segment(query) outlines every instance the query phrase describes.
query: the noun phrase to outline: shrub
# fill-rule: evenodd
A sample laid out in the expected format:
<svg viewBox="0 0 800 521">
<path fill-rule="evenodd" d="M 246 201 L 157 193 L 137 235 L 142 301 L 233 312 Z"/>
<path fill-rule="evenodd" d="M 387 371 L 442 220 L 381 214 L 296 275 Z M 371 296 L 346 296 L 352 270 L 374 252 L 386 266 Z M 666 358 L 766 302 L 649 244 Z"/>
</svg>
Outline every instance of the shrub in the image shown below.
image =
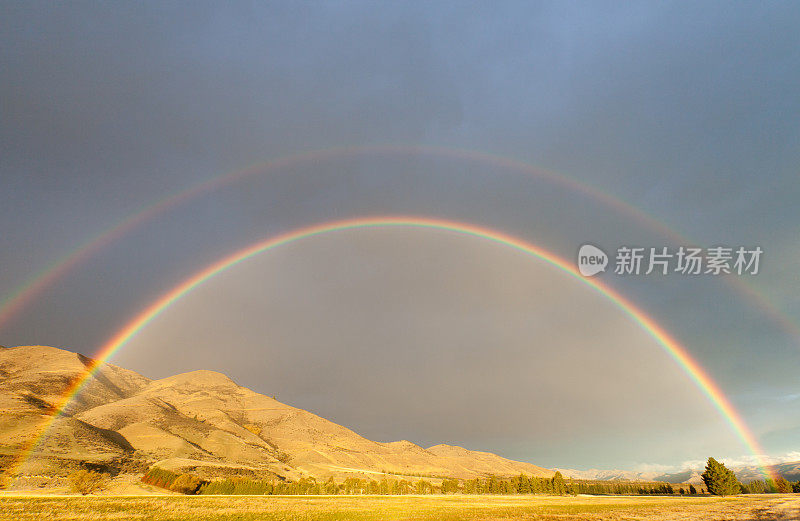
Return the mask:
<svg viewBox="0 0 800 521">
<path fill-rule="evenodd" d="M 762 494 L 767 492 L 767 483 L 763 480 L 750 480 L 745 486 L 744 484 L 745 493 L 756 494 Z"/>
<path fill-rule="evenodd" d="M 178 492 L 184 494 L 191 495 L 196 494 L 203 482 L 199 477 L 191 474 L 182 474 L 173 481 L 169 487 L 170 491 Z"/>
<path fill-rule="evenodd" d="M 179 476 L 179 475 L 173 472 L 155 467 L 151 467 L 146 474 L 142 476 L 141 481 L 158 487 L 169 489 L 172 484 Z"/>
<path fill-rule="evenodd" d="M 443 479 L 441 486 L 441 490 L 442 494 L 454 494 L 459 492 L 459 480 L 455 479 Z"/>
<path fill-rule="evenodd" d="M 784 477 L 779 477 L 775 483 L 777 492 L 782 493 L 792 493 L 792 486 Z"/>
<path fill-rule="evenodd" d="M 180 474 L 156 467 L 151 467 L 146 474 L 142 476 L 141 481 L 148 484 L 185 494 L 198 494 L 201 486 L 207 483 L 207 482 L 192 474 Z"/>
<path fill-rule="evenodd" d="M 70 486 L 72 491 L 85 495 L 93 493 L 103 489 L 106 487 L 107 481 L 104 475 L 98 472 L 83 469 L 74 472 L 69 475 Z"/>
</svg>

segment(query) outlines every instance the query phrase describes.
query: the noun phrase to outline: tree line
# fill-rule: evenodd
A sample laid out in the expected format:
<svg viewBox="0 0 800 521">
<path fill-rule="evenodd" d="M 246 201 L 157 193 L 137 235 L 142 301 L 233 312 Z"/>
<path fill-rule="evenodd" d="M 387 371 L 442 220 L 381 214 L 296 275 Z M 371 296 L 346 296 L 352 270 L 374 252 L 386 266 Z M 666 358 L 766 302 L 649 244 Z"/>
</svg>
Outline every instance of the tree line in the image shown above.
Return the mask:
<svg viewBox="0 0 800 521">
<path fill-rule="evenodd" d="M 510 478 L 491 477 L 480 479 L 464 480 L 445 478 L 438 485 L 426 479 L 421 479 L 414 481 L 384 477 L 380 480 L 352 478 L 337 483 L 332 477 L 322 483 L 312 478 L 305 478 L 295 481 L 271 480 L 262 480 L 243 478 L 232 478 L 213 481 L 203 480 L 192 474 L 180 474 L 156 467 L 151 467 L 141 479 L 144 483 L 186 494 L 290 495 L 325 495 L 345 494 L 349 495 L 372 494 L 382 495 L 433 494 L 539 494 L 562 495 L 574 493 L 559 471 L 551 478 L 522 475 Z"/>
<path fill-rule="evenodd" d="M 415 481 L 403 479 L 392 479 L 385 475 L 381 480 L 350 478 L 338 482 L 331 478 L 326 481 L 318 481 L 313 478 L 304 478 L 295 481 L 236 478 L 211 481 L 202 479 L 190 473 L 180 474 L 153 466 L 142 478 L 142 482 L 184 494 L 245 495 L 405 495 L 447 494 L 496 495 L 571 495 L 580 494 L 603 495 L 693 495 L 707 493 L 722 495 L 745 493 L 800 492 L 800 482 L 792 484 L 781 477 L 776 483 L 771 480 L 757 480 L 744 484 L 739 483 L 734 474 L 711 457 L 704 476 L 705 488 L 690 484 L 674 485 L 662 482 L 565 480 L 559 471 L 551 478 L 523 475 L 508 477 L 491 476 L 466 480 L 444 477 L 439 485 L 423 478 Z"/>
<path fill-rule="evenodd" d="M 179 474 L 153 466 L 142 478 L 143 482 L 173 491 L 186 494 L 259 495 L 361 495 L 365 494 L 380 495 L 472 494 L 501 495 L 533 494 L 540 495 L 607 494 L 663 494 L 672 493 L 672 486 L 662 483 L 643 484 L 639 483 L 608 483 L 565 480 L 559 471 L 551 478 L 523 475 L 507 478 L 492 476 L 467 480 L 448 478 L 442 479 L 440 485 L 424 479 L 414 481 L 384 477 L 380 480 L 349 478 L 337 483 L 332 477 L 322 482 L 309 477 L 294 481 L 249 479 L 240 477 L 211 481 L 203 480 L 192 474 Z"/>
</svg>

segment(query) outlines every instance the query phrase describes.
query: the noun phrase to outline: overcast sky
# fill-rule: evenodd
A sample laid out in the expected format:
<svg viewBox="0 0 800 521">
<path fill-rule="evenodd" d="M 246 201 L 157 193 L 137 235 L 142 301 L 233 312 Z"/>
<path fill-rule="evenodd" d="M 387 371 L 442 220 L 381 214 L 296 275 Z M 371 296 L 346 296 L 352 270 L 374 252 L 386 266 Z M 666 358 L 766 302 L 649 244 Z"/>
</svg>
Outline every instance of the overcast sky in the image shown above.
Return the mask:
<svg viewBox="0 0 800 521">
<path fill-rule="evenodd" d="M 218 176 L 292 154 L 345 146 L 398 145 L 443 147 L 452 152 L 404 151 L 339 154 L 263 170 L 173 207 L 112 242 L 55 282 L 0 329 L 0 345 L 46 344 L 90 354 L 150 301 L 200 268 L 257 240 L 312 223 L 359 216 L 397 214 L 445 218 L 501 230 L 572 260 L 587 241 L 612 253 L 620 246 L 760 246 L 764 253 L 756 276 L 598 275 L 672 333 L 720 385 L 772 457 L 800 450 L 800 337 L 800 259 L 800 5 L 791 2 L 613 3 L 410 2 L 252 3 L 3 2 L 0 6 L 0 297 L 5 298 L 58 259 L 154 202 Z M 113 359 L 152 378 L 197 368 L 217 369 L 247 386 L 346 425 L 372 439 L 458 444 L 544 465 L 576 468 L 675 465 L 713 455 L 736 458 L 748 451 L 691 381 L 634 321 L 587 286 L 530 257 L 486 241 L 431 230 L 344 231 L 292 244 L 244 263 L 207 283 L 165 312 Z M 502 162 L 471 158 L 457 150 L 478 151 L 527 163 L 551 173 L 537 176 Z"/>
</svg>

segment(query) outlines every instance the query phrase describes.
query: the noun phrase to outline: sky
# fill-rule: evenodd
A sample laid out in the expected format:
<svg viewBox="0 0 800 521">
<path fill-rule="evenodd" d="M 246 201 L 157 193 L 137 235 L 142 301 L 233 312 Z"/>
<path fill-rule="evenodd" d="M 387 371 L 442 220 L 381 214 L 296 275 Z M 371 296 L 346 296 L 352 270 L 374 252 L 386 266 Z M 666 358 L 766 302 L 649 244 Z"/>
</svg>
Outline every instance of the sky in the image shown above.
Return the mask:
<svg viewBox="0 0 800 521">
<path fill-rule="evenodd" d="M 790 2 L 636 2 L 235 2 L 229 3 L 3 2 L 0 13 L 0 298 L 5 300 L 61 259 L 156 202 L 223 175 L 249 168 L 248 174 L 170 206 L 85 256 L 0 326 L 0 345 L 53 345 L 90 355 L 150 302 L 197 271 L 248 244 L 314 223 L 365 216 L 400 215 L 454 220 L 511 234 L 575 263 L 580 245 L 596 244 L 613 258 L 598 279 L 626 297 L 678 340 L 719 385 L 772 459 L 800 451 L 799 325 L 800 213 L 800 6 Z M 691 380 L 629 316 L 582 282 L 542 262 L 486 240 L 435 230 L 373 229 L 330 233 L 275 249 L 224 272 L 177 302 L 132 339 L 111 361 L 153 378 L 204 367 L 226 373 L 240 384 L 329 418 L 373 439 L 456 444 L 546 466 L 568 468 L 674 468 L 709 457 L 748 458 L 747 449 Z M 619 247 L 721 246 L 763 249 L 757 275 L 615 275 L 613 255 Z M 270 169 L 264 163 L 295 156 Z"/>
</svg>

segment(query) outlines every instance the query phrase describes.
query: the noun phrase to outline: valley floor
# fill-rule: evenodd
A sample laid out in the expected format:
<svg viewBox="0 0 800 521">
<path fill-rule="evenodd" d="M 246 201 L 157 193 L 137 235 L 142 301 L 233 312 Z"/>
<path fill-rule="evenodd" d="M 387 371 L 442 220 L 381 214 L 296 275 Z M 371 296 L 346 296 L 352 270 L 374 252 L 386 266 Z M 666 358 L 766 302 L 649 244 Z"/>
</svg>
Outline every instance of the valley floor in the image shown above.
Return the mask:
<svg viewBox="0 0 800 521">
<path fill-rule="evenodd" d="M 47 519 L 51 521 L 82 520 L 138 520 L 172 521 L 185 520 L 210 521 L 233 519 L 244 521 L 266 520 L 283 521 L 322 521 L 343 520 L 371 521 L 438 520 L 456 521 L 479 520 L 554 520 L 562 521 L 585 520 L 704 520 L 800 520 L 800 497 L 796 495 L 750 495 L 727 498 L 703 497 L 686 498 L 674 497 L 584 497 L 510 496 L 218 496 L 32 496 L 5 494 L 0 497 L 0 520 L 32 520 Z"/>
</svg>

